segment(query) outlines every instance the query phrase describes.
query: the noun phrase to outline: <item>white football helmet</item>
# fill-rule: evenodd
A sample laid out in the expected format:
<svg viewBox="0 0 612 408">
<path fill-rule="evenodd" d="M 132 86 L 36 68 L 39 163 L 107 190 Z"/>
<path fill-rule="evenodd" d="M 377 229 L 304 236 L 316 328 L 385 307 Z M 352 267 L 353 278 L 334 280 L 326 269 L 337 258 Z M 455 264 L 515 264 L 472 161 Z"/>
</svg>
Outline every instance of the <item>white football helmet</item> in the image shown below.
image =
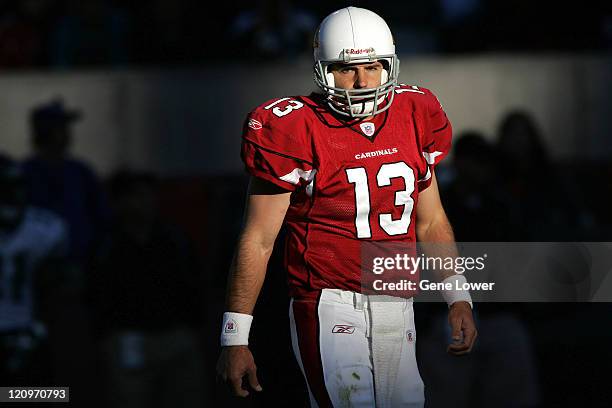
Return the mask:
<svg viewBox="0 0 612 408">
<path fill-rule="evenodd" d="M 330 108 L 337 113 L 355 118 L 368 117 L 382 112 L 389 108 L 393 100 L 395 87 L 397 83 L 399 74 L 399 60 L 396 55 L 394 42 L 390 29 L 384 20 L 373 12 L 363 8 L 347 7 L 332 13 L 322 21 L 315 35 L 314 44 L 314 80 L 317 85 L 327 96 L 327 101 Z M 335 86 L 333 73 L 329 71 L 330 64 L 339 63 L 364 63 L 378 61 L 382 62 L 384 67 L 381 77 L 381 85 L 375 88 L 346 90 Z"/>
</svg>

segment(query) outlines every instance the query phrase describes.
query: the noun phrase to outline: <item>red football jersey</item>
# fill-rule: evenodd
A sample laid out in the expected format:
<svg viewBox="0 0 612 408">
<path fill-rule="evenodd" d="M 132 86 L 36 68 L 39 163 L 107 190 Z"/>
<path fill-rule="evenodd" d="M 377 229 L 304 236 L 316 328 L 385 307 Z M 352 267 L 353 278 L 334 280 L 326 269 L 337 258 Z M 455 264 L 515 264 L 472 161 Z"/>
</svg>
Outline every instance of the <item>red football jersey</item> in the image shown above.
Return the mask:
<svg viewBox="0 0 612 408">
<path fill-rule="evenodd" d="M 390 108 L 369 120 L 340 120 L 329 111 L 320 95 L 288 97 L 266 102 L 251 112 L 245 122 L 242 147 L 242 158 L 249 173 L 293 192 L 285 220 L 287 235 L 285 258 L 291 295 L 297 297 L 326 287 L 361 292 L 361 243 L 368 241 L 415 242 L 415 208 L 421 191 L 430 185 L 432 168 L 447 155 L 451 144 L 451 125 L 436 97 L 426 88 L 402 85 L 395 89 L 395 98 Z"/>
</svg>

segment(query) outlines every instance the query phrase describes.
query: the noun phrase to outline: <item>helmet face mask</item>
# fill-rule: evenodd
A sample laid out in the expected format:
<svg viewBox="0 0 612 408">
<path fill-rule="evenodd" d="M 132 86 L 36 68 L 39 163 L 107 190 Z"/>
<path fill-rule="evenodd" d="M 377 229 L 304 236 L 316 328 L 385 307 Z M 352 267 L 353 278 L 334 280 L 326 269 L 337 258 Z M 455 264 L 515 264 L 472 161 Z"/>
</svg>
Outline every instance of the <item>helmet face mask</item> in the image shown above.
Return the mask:
<svg viewBox="0 0 612 408">
<path fill-rule="evenodd" d="M 399 71 L 399 60 L 396 55 L 392 35 L 384 20 L 371 11 L 353 7 L 349 7 L 335 12 L 324 19 L 316 32 L 314 47 L 314 80 L 317 85 L 327 96 L 327 102 L 330 109 L 341 115 L 357 118 L 369 117 L 382 112 L 389 108 L 393 100 L 395 87 L 398 81 Z M 329 69 L 336 64 L 372 63 L 379 60 L 383 65 L 380 85 L 374 88 L 354 89 L 345 89 L 336 86 L 333 74 Z"/>
<path fill-rule="evenodd" d="M 341 61 L 319 61 L 315 64 L 314 71 L 314 80 L 317 85 L 327 96 L 328 106 L 337 113 L 355 118 L 360 118 L 372 116 L 382 112 L 389 108 L 393 100 L 395 87 L 398 81 L 399 61 L 395 55 L 390 56 L 380 56 L 386 61 L 391 61 L 389 70 L 383 68 L 381 76 L 381 85 L 375 88 L 353 89 L 346 89 L 335 86 L 333 75 L 329 70 L 331 66 Z"/>
</svg>

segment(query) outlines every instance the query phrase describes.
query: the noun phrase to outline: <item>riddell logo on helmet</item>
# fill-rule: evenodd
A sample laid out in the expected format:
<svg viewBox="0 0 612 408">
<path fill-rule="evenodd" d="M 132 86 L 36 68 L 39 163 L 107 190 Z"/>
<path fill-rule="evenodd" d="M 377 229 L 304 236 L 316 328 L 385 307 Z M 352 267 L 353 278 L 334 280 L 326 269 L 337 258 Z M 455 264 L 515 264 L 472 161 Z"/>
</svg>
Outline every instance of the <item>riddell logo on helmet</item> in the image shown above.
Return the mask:
<svg viewBox="0 0 612 408">
<path fill-rule="evenodd" d="M 370 48 L 366 49 L 346 49 L 345 52 L 352 55 L 361 54 L 367 54 L 373 51 L 373 48 Z"/>
</svg>

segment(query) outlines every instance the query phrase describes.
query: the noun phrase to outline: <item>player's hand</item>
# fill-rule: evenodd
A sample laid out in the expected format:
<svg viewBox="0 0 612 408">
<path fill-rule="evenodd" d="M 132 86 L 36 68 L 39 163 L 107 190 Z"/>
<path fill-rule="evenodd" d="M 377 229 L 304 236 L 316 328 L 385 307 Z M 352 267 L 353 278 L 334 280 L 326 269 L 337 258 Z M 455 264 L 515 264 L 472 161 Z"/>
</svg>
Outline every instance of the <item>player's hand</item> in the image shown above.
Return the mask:
<svg viewBox="0 0 612 408">
<path fill-rule="evenodd" d="M 230 346 L 223 347 L 217 363 L 217 373 L 224 381 L 228 383 L 234 395 L 241 397 L 248 397 L 249 391 L 243 387 L 243 377 L 247 375 L 247 381 L 250 387 L 259 393 L 262 389 L 256 375 L 256 366 L 251 352 L 247 346 Z"/>
<path fill-rule="evenodd" d="M 452 343 L 448 346 L 447 351 L 451 354 L 458 356 L 467 354 L 471 351 L 477 336 L 477 332 L 473 318 L 472 309 L 469 303 L 464 301 L 459 301 L 451 305 L 448 318 L 452 334 Z"/>
</svg>

